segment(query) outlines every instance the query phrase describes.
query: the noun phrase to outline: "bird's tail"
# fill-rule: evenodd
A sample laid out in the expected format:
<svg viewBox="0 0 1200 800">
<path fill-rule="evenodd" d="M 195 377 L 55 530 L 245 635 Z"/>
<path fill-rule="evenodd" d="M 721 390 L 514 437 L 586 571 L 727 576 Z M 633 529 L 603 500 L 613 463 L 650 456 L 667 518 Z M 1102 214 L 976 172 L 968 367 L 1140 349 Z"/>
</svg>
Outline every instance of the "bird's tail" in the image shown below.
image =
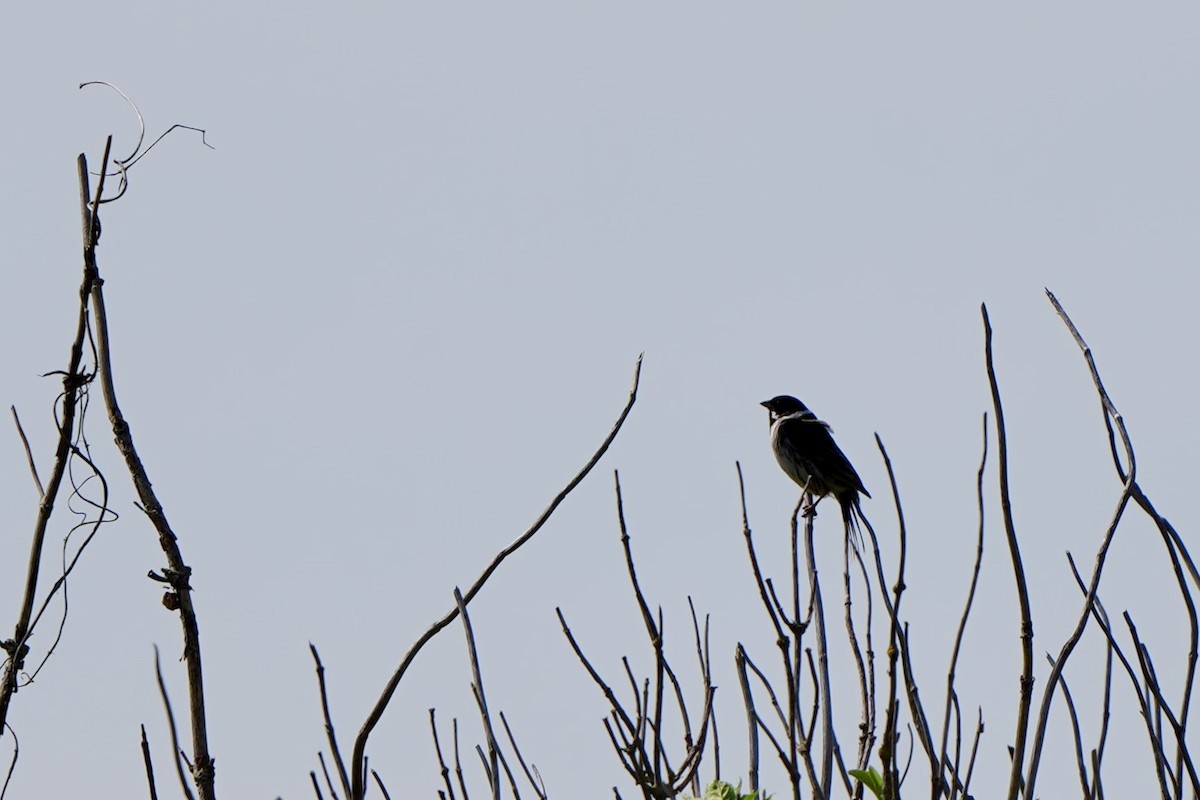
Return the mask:
<svg viewBox="0 0 1200 800">
<path fill-rule="evenodd" d="M 865 544 L 859 519 L 862 514 L 857 490 L 845 494 L 838 498 L 842 512 L 846 538 L 860 556 L 866 556 Z"/>
</svg>

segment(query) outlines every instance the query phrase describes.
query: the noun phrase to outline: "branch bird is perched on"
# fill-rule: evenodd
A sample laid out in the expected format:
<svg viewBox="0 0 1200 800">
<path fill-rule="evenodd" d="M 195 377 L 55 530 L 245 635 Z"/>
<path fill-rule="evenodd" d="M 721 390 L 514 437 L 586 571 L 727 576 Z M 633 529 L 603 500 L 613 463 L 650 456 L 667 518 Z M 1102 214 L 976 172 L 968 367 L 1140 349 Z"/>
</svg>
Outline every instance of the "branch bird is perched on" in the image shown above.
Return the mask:
<svg viewBox="0 0 1200 800">
<path fill-rule="evenodd" d="M 831 427 L 821 420 L 798 399 L 784 394 L 760 404 L 768 409 L 771 423 L 771 445 L 777 460 L 783 471 L 814 497 L 813 507 L 823 496 L 832 495 L 839 501 L 848 536 L 857 524 L 854 514 L 859 506 L 859 494 L 871 497 L 849 460 L 833 440 Z"/>
</svg>

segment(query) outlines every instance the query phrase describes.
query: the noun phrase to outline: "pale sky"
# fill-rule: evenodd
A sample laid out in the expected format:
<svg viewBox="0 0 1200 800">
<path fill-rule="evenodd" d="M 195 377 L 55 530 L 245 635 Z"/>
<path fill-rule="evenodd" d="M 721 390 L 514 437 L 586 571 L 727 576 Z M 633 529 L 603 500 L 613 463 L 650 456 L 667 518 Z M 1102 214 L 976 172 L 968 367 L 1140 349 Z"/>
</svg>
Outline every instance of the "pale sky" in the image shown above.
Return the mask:
<svg viewBox="0 0 1200 800">
<path fill-rule="evenodd" d="M 120 97 L 80 81 L 111 80 L 139 103 L 152 137 L 176 122 L 206 129 L 213 151 L 179 130 L 134 168 L 128 195 L 104 209 L 101 248 L 120 401 L 194 575 L 220 796 L 311 798 L 308 774 L 325 743 L 308 641 L 322 650 L 337 727 L 346 747 L 402 655 L 501 547 L 521 533 L 601 441 L 625 400 L 637 354 L 646 352 L 640 401 L 612 451 L 533 542 L 502 568 L 471 608 L 491 706 L 507 713 L 554 798 L 635 796 L 599 723 L 607 708 L 563 640 L 553 610 L 561 605 L 597 666 L 616 680 L 623 653 L 645 668 L 651 660 L 623 572 L 611 479 L 618 468 L 642 577 L 684 674 L 693 675 L 686 596 L 711 617 L 725 778 L 745 777 L 744 725 L 732 659 L 737 641 L 773 666 L 774 645 L 744 558 L 734 461 L 743 464 L 753 529 L 781 580 L 795 487 L 773 463 L 761 399 L 794 393 L 830 422 L 874 497 L 865 507 L 894 558 L 895 516 L 873 433 L 881 435 L 896 468 L 910 530 L 908 616 L 930 714 L 940 724 L 946 660 L 973 559 L 981 414 L 990 410 L 978 305 L 988 303 L 1009 426 L 1016 518 L 1034 601 L 1038 686 L 1081 608 L 1063 553 L 1089 566 L 1120 492 L 1085 362 L 1042 294 L 1052 288 L 1083 331 L 1135 439 L 1142 487 L 1187 539 L 1195 528 L 1195 301 L 1200 265 L 1200 11 L 1194 4 L 1010 3 L 983 9 L 948 2 L 858 9 L 835 4 L 622 3 L 390 4 L 117 2 L 15 5 L 7 10 L 0 241 L 6 286 L 0 297 L 0 401 L 17 406 L 44 475 L 53 456 L 52 406 L 74 329 L 81 261 L 75 155 L 98 160 L 107 133 L 127 152 L 138 129 Z M 151 649 L 160 646 L 178 714 L 186 704 L 179 627 L 145 573 L 163 565 L 155 536 L 136 508 L 96 391 L 87 431 L 122 519 L 102 529 L 70 584 L 71 610 L 59 651 L 9 711 L 22 751 L 8 797 L 145 796 L 137 726 L 150 731 L 163 795 L 175 795 Z M 960 700 L 986 717 L 976 788 L 983 798 L 1006 776 L 1020 667 L 1016 601 L 998 517 L 991 513 L 980 595 L 960 667 Z M 481 742 L 461 628 L 453 626 L 422 653 L 372 740 L 370 759 L 397 795 L 432 796 L 440 784 L 425 714 L 462 718 L 464 742 Z M 1140 519 L 1119 531 L 1101 593 L 1112 615 L 1130 610 L 1176 698 L 1187 630 L 1157 535 Z M 17 435 L 1 440 L 0 639 L 17 618 L 37 497 Z M 1144 731 L 1120 679 L 1105 784 L 1113 798 L 1153 792 Z M 1060 713 L 1038 785 L 1042 798 L 1075 796 L 1078 784 Z M 1092 630 L 1069 677 L 1094 741 L 1098 638 Z M 839 573 L 836 513 L 817 517 L 827 573 Z M 50 576 L 72 517 L 60 504 L 46 557 Z M 988 474 L 988 509 L 997 508 L 995 460 Z"/>
</svg>

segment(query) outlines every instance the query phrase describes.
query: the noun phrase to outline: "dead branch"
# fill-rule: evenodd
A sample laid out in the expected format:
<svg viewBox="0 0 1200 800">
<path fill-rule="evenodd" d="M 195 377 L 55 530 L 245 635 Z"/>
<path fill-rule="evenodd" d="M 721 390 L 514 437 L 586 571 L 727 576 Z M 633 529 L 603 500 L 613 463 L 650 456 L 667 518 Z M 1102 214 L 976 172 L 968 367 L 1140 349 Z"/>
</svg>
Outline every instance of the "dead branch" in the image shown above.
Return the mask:
<svg viewBox="0 0 1200 800">
<path fill-rule="evenodd" d="M 500 800 L 499 748 L 492 724 L 490 712 L 487 706 L 473 630 L 463 597 L 457 586 L 454 590 L 454 599 L 463 625 L 468 647 L 468 652 L 473 678 L 472 690 L 478 705 L 487 743 L 487 757 L 485 761 L 490 780 L 493 800 Z"/>
<path fill-rule="evenodd" d="M 177 541 L 135 446 L 130 428 L 118 405 L 115 389 L 103 287 L 95 257 L 95 248 L 99 230 L 98 201 L 103 189 L 104 174 L 102 168 L 96 202 L 84 205 L 83 216 L 90 221 L 85 224 L 85 271 L 95 276 L 90 285 L 90 300 L 95 313 L 94 333 L 97 347 L 97 369 L 116 444 L 125 461 L 143 509 L 157 532 L 168 565 L 162 576 L 171 588 L 170 606 L 178 610 L 183 631 L 184 655 L 187 670 L 194 760 L 192 765 L 193 777 L 202 800 L 215 800 L 215 764 L 208 747 L 199 629 L 191 594 L 191 568 L 185 563 Z M 78 161 L 80 182 L 83 196 L 88 197 L 88 174 L 86 157 L 81 154 Z M 106 153 L 112 144 L 109 136 Z"/>
<path fill-rule="evenodd" d="M 154 647 L 156 680 L 167 718 L 170 734 L 174 762 L 183 794 L 190 800 L 194 800 L 194 796 L 186 778 L 182 758 L 183 754 L 179 743 L 178 732 L 172 706 L 162 673 L 158 647 Z"/>
<path fill-rule="evenodd" d="M 150 800 L 157 800 L 157 791 L 150 748 L 144 724 L 140 726 L 141 738 L 141 748 L 146 775 Z"/>
<path fill-rule="evenodd" d="M 315 665 L 325 729 L 332 757 L 335 764 L 343 791 L 348 795 L 350 791 L 349 781 L 330 712 L 325 677 L 325 671 L 316 646 L 310 642 L 310 649 Z"/>
<path fill-rule="evenodd" d="M 492 575 L 506 559 L 534 536 L 547 522 L 558 507 L 600 460 L 620 431 L 636 400 L 643 356 L 638 356 L 632 386 L 627 402 L 608 435 L 586 464 L 555 497 L 530 528 L 508 546 L 499 552 L 463 596 L 464 604 L 469 603 Z M 362 800 L 365 792 L 365 774 L 363 768 L 367 741 L 386 709 L 401 680 L 418 653 L 435 635 L 450 624 L 460 614 L 457 605 L 429 628 L 412 646 L 390 679 L 356 737 L 351 759 L 351 800 Z"/>
<path fill-rule="evenodd" d="M 947 672 L 947 695 L 940 750 L 939 779 L 945 780 L 945 769 L 948 756 L 947 751 L 951 704 L 951 698 L 955 696 L 954 685 L 961 646 L 969 616 L 972 609 L 980 573 L 984 548 L 985 517 L 984 512 L 984 480 L 988 451 L 988 420 L 985 412 L 983 419 L 982 451 L 976 481 L 977 502 L 979 521 L 977 535 L 976 556 L 967 595 L 957 631 Z M 956 755 L 951 779 L 958 782 L 958 771 L 960 764 L 958 757 L 961 736 L 956 734 Z"/>
<path fill-rule="evenodd" d="M 1011 557 L 1021 616 L 1021 640 L 1023 664 L 1020 682 L 1020 695 L 1015 730 L 1014 752 L 1007 800 L 1016 800 L 1021 790 L 1023 764 L 1027 740 L 1033 688 L 1033 624 L 1026 579 L 1013 518 L 1009 479 L 1007 435 L 999 387 L 994 367 L 991 326 L 985 303 L 981 308 L 985 337 L 985 357 L 988 379 L 992 397 L 998 443 L 998 468 L 1001 510 Z"/>
<path fill-rule="evenodd" d="M 42 555 L 48 524 L 71 456 L 77 410 L 87 386 L 96 376 L 83 371 L 83 350 L 89 327 L 88 307 L 94 285 L 99 279 L 94 260 L 95 234 L 94 222 L 89 209 L 92 199 L 86 179 L 86 162 L 81 154 L 80 161 L 83 179 L 80 185 L 84 250 L 84 273 L 80 291 L 80 301 L 76 333 L 63 379 L 62 408 L 54 461 L 49 480 L 42 495 L 32 537 L 30 556 L 21 608 L 12 638 L 1 643 L 7 654 L 3 672 L 0 676 L 0 736 L 6 728 L 7 715 L 12 696 L 17 691 L 17 681 L 29 649 L 27 643 L 31 632 L 31 619 L 36 598 Z M 108 162 L 112 141 L 110 136 L 106 142 L 104 163 Z M 97 188 L 97 199 L 103 188 L 103 178 Z"/>
</svg>

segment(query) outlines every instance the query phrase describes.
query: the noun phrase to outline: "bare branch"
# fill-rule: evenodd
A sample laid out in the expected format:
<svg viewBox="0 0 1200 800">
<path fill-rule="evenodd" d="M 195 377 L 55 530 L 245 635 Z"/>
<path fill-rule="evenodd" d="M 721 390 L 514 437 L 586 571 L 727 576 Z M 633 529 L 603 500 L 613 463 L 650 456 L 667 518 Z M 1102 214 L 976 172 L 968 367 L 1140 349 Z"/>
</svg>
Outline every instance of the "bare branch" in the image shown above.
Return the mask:
<svg viewBox="0 0 1200 800">
<path fill-rule="evenodd" d="M 166 576 L 174 592 L 184 631 L 184 651 L 188 672 L 193 741 L 195 760 L 193 775 L 202 800 L 211 800 L 215 796 L 213 786 L 213 761 L 208 751 L 203 698 L 203 688 L 198 631 L 188 583 L 190 569 L 184 564 L 175 539 L 134 446 L 130 431 L 116 401 L 103 290 L 95 256 L 95 249 L 100 229 L 98 212 L 112 140 L 108 137 L 94 201 L 90 195 L 86 158 L 80 154 L 78 163 L 84 236 L 85 280 L 80 294 L 84 301 L 80 314 L 80 330 L 87 330 L 86 302 L 90 301 L 95 314 L 94 334 L 97 351 L 97 370 L 117 445 L 126 461 L 141 503 L 156 529 L 169 564 Z M 78 359 L 74 354 L 67 381 L 76 381 Z M 71 428 L 66 408 L 72 403 L 69 397 L 64 400 L 64 432 Z M 53 478 L 46 498 L 52 498 L 58 489 Z M 7 705 L 6 699 L 0 697 L 0 720 Z M 77 351 L 82 345 L 82 333 L 77 338 Z"/>
<path fill-rule="evenodd" d="M 1148 649 L 1141 640 L 1129 612 L 1125 611 L 1123 616 L 1131 636 L 1135 643 L 1145 683 L 1151 692 L 1159 712 L 1165 715 L 1175 738 L 1181 745 L 1179 751 L 1191 784 L 1192 796 L 1200 795 L 1200 781 L 1188 750 L 1184 744 L 1184 732 L 1183 727 L 1162 694 L 1160 685 Z M 1158 755 L 1164 761 L 1168 760 L 1164 746 Z M 1177 774 L 1175 780 L 1181 782 L 1183 775 Z M 1175 796 L 1180 796 L 1179 788 L 1177 783 Z M 1161 731 L 1158 739 L 1162 743 Z"/>
<path fill-rule="evenodd" d="M 805 516 L 804 540 L 809 583 L 815 603 L 816 643 L 818 671 L 817 684 L 819 688 L 822 713 L 822 741 L 820 783 L 821 795 L 830 798 L 832 789 L 833 750 L 836 739 L 833 726 L 832 691 L 829 668 L 827 632 L 813 540 L 813 513 Z"/>
<path fill-rule="evenodd" d="M 464 800 L 469 800 L 462 767 L 460 759 L 460 755 L 457 718 L 452 718 L 452 740 L 453 744 L 456 778 Z"/>
<path fill-rule="evenodd" d="M 465 605 L 471 601 L 491 576 L 507 558 L 536 534 L 547 522 L 558 507 L 595 466 L 617 436 L 636 401 L 643 356 L 639 356 L 636 363 L 632 387 L 627 402 L 608 435 L 585 465 L 555 497 L 530 528 L 508 546 L 499 552 L 463 596 Z M 459 610 L 456 606 L 430 627 L 412 646 L 386 685 L 381 695 L 362 726 L 356 738 L 351 760 L 352 780 L 351 800 L 362 800 L 365 789 L 362 768 L 367 741 L 386 709 L 401 680 L 418 653 L 435 635 L 450 624 L 458 615 Z"/>
<path fill-rule="evenodd" d="M 76 424 L 76 412 L 87 385 L 95 378 L 82 370 L 83 348 L 89 325 L 88 305 L 99 277 L 95 267 L 94 252 L 97 229 L 90 207 L 92 200 L 87 180 L 86 161 L 80 156 L 80 198 L 84 248 L 84 273 L 81 286 L 76 335 L 71 348 L 67 370 L 63 374 L 62 408 L 58 439 L 50 479 L 42 496 L 32 538 L 30 556 L 21 608 L 12 638 L 1 644 L 8 655 L 0 681 L 0 731 L 4 730 L 11 698 L 17 687 L 17 677 L 23 668 L 28 649 L 27 641 L 32 632 L 31 619 L 36 596 L 43 549 L 49 520 L 72 453 L 72 441 Z M 113 139 L 107 137 L 103 163 L 107 165 Z M 102 177 L 96 195 L 104 186 Z"/>
<path fill-rule="evenodd" d="M 13 745 L 13 755 L 6 773 L 4 782 L 0 789 L 0 800 L 4 800 L 9 785 L 14 772 L 16 764 L 19 758 L 20 747 L 18 738 L 11 726 L 4 724 L 4 727 L 8 732 L 12 739 Z"/>
<path fill-rule="evenodd" d="M 45 491 L 39 476 L 33 454 L 28 440 L 21 424 L 15 405 L 11 405 L 10 408 L 16 429 L 21 440 L 27 459 L 30 470 L 40 497 L 44 497 Z"/>
<path fill-rule="evenodd" d="M 500 711 L 499 716 L 509 742 L 521 768 L 539 800 L 546 800 L 547 796 L 544 785 L 541 780 L 540 775 L 536 775 L 536 767 L 527 766 L 503 711 Z"/>
<path fill-rule="evenodd" d="M 472 687 L 479 708 L 487 742 L 488 754 L 487 763 L 489 775 L 491 779 L 491 789 L 494 800 L 500 800 L 499 749 L 486 701 L 474 635 L 466 605 L 460 590 L 456 587 L 454 591 L 454 598 L 465 633 L 474 683 Z"/>
<path fill-rule="evenodd" d="M 146 775 L 150 800 L 157 800 L 157 792 L 150 747 L 144 725 L 140 725 L 141 735 L 141 748 Z"/>
<path fill-rule="evenodd" d="M 1008 449 L 1006 429 L 999 387 L 993 362 L 992 331 L 986 305 L 981 305 L 985 336 L 985 356 L 987 373 L 993 402 L 998 440 L 998 467 L 1001 510 L 1011 557 L 1021 616 L 1021 639 L 1023 663 L 1020 681 L 1020 696 L 1015 731 L 1015 741 L 1007 800 L 1016 800 L 1021 790 L 1022 770 L 1027 740 L 1033 688 L 1033 623 L 1026 579 L 1013 518 L 1009 482 Z M 1029 796 L 1033 797 L 1031 786 Z"/>
<path fill-rule="evenodd" d="M 450 778 L 450 771 L 444 759 L 439 737 L 436 722 L 435 709 L 430 708 L 429 712 L 430 724 L 441 776 L 446 789 L 446 794 L 447 800 L 455 800 L 455 794 Z"/>
<path fill-rule="evenodd" d="M 183 794 L 190 800 L 194 800 L 194 796 L 189 785 L 181 758 L 182 752 L 179 743 L 178 732 L 172 707 L 166 685 L 162 674 L 158 647 L 154 646 L 154 658 L 156 677 L 161 699 L 163 703 L 168 722 L 172 745 L 173 759 Z"/>
<path fill-rule="evenodd" d="M 349 796 L 350 789 L 349 780 L 332 721 L 329 707 L 325 675 L 325 671 L 316 646 L 310 642 L 310 651 L 314 661 L 318 682 L 320 698 L 325 729 L 332 757 L 336 766 L 343 791 Z"/>
<path fill-rule="evenodd" d="M 1147 697 L 1148 691 L 1143 688 L 1132 665 L 1114 636 L 1105 611 L 1098 597 L 1093 596 L 1090 608 L 1100 630 L 1105 634 L 1111 649 L 1122 665 L 1129 679 L 1140 707 L 1141 715 L 1145 724 L 1155 762 L 1156 771 L 1163 797 L 1170 797 L 1162 767 L 1165 750 L 1162 742 L 1154 727 Z M 1072 556 L 1068 553 L 1068 562 L 1079 589 L 1086 596 L 1090 589 L 1084 582 L 1075 564 Z"/>
<path fill-rule="evenodd" d="M 382 793 L 385 800 L 391 800 L 391 796 L 381 778 L 376 770 L 372 769 L 370 773 Z"/>
<path fill-rule="evenodd" d="M 752 534 L 748 519 L 743 473 L 739 462 L 735 462 L 737 474 L 742 517 L 743 535 L 745 540 L 753 574 L 762 602 L 775 629 L 778 640 L 784 640 L 786 636 L 778 614 L 776 613 L 777 601 L 773 603 L 768 593 L 767 584 L 764 580 L 759 564 L 753 542 Z"/>
<path fill-rule="evenodd" d="M 332 800 L 339 800 L 339 796 L 332 780 L 323 752 L 318 751 L 318 759 L 324 779 Z"/>
<path fill-rule="evenodd" d="M 1077 768 L 1083 796 L 1087 796 L 1089 792 L 1089 782 L 1088 771 L 1082 744 L 1082 736 L 1079 721 L 1074 702 L 1065 678 L 1060 671 L 1058 678 L 1058 684 L 1061 689 L 1067 708 L 1072 730 L 1077 763 Z M 1047 653 L 1046 658 L 1053 668 L 1054 662 L 1053 657 Z"/>
<path fill-rule="evenodd" d="M 957 631 L 947 672 L 947 693 L 940 752 L 941 763 L 940 776 L 944 779 L 947 756 L 947 746 L 951 706 L 951 699 L 955 694 L 954 688 L 958 659 L 967 623 L 973 604 L 979 577 L 984 549 L 985 516 L 984 511 L 984 480 L 988 451 L 988 419 L 985 412 L 983 419 L 982 450 L 976 484 L 978 515 L 979 521 L 978 526 L 976 556 L 969 588 Z M 960 765 L 955 757 L 955 780 Z"/>
</svg>

